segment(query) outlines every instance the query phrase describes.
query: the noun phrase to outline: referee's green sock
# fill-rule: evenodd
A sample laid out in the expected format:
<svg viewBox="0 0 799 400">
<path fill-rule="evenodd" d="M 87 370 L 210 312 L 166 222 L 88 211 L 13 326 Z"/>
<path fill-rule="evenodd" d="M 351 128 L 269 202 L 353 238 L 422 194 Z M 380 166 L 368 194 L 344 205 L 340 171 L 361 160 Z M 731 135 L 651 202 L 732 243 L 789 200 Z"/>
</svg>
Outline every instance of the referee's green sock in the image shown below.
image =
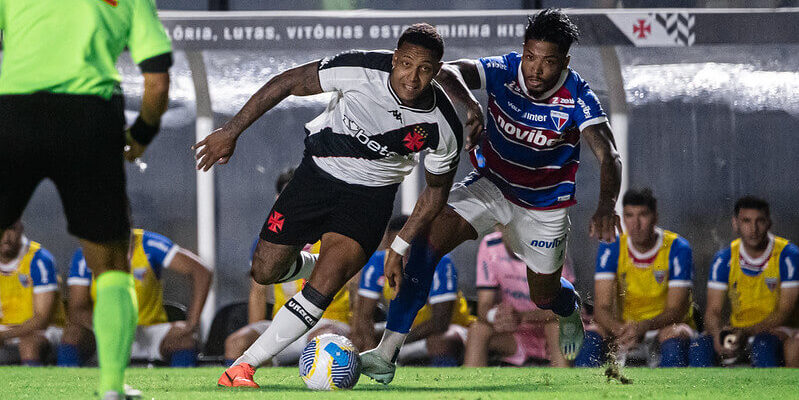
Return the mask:
<svg viewBox="0 0 799 400">
<path fill-rule="evenodd" d="M 124 393 L 124 378 L 125 370 L 130 361 L 131 345 L 134 338 L 138 317 L 138 306 L 134 288 L 134 282 L 131 273 L 113 270 L 102 273 L 96 280 L 96 298 L 93 315 L 93 323 L 97 346 L 97 351 L 100 375 L 99 395 L 103 396 L 107 391 L 115 391 L 119 393 Z"/>
</svg>

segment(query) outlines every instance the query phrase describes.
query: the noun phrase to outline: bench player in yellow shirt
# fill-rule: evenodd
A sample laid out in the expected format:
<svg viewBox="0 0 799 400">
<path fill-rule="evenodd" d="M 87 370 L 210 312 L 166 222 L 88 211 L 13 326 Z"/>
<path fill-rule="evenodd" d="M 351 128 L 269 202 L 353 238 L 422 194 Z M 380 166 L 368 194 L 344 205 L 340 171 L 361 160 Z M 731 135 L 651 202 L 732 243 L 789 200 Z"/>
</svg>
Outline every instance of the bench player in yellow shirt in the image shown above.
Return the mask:
<svg viewBox="0 0 799 400">
<path fill-rule="evenodd" d="M 19 359 L 23 365 L 38 366 L 42 364 L 46 350 L 57 345 L 61 335 L 64 316 L 58 293 L 57 274 L 53 257 L 42 245 L 27 238 L 24 234 L 23 224 L 18 220 L 0 236 L 0 364 L 16 362 L 16 353 L 12 350 L 13 346 L 17 348 Z"/>
<path fill-rule="evenodd" d="M 735 232 L 739 235 L 729 246 L 719 251 L 714 258 L 709 273 L 705 319 L 705 335 L 698 337 L 691 347 L 691 366 L 700 367 L 715 365 L 717 355 L 724 360 L 734 361 L 737 353 L 736 347 L 742 347 L 754 367 L 776 367 L 782 364 L 791 367 L 799 367 L 799 332 L 794 314 L 799 293 L 799 246 L 769 232 L 772 224 L 769 205 L 765 200 L 747 195 L 736 202 L 732 221 Z M 729 321 L 722 318 L 722 309 L 728 299 L 731 309 Z M 732 342 L 725 347 L 722 331 L 730 332 Z"/>
</svg>

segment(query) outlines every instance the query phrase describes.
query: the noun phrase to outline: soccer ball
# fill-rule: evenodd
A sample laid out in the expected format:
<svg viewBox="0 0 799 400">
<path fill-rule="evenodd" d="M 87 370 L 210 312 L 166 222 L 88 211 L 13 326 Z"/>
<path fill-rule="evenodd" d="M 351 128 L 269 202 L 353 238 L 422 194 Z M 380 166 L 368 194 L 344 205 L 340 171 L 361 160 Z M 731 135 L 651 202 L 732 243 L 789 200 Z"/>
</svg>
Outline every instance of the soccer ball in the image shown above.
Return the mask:
<svg viewBox="0 0 799 400">
<path fill-rule="evenodd" d="M 360 376 L 360 359 L 357 350 L 350 340 L 345 337 L 334 334 L 323 334 L 312 339 L 305 347 L 300 356 L 299 365 L 299 373 L 308 388 L 314 390 L 326 390 L 349 389 L 355 386 Z"/>
</svg>

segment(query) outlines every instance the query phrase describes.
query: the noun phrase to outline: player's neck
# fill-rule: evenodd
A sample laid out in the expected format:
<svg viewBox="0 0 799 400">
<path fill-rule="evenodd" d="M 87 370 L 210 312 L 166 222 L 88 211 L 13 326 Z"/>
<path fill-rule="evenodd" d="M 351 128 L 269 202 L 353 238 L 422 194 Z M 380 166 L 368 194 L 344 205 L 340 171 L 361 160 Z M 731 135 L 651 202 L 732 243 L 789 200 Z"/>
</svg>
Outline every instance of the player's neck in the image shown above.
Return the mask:
<svg viewBox="0 0 799 400">
<path fill-rule="evenodd" d="M 750 246 L 742 240 L 742 246 L 747 256 L 752 259 L 759 259 L 766 252 L 769 247 L 770 242 L 770 238 L 767 234 L 763 241 L 762 241 L 755 246 Z"/>
<path fill-rule="evenodd" d="M 432 85 L 428 85 L 419 96 L 414 99 L 410 101 L 406 101 L 402 99 L 399 99 L 401 104 L 407 107 L 418 109 L 428 109 L 432 107 L 434 100 L 433 89 Z"/>
</svg>

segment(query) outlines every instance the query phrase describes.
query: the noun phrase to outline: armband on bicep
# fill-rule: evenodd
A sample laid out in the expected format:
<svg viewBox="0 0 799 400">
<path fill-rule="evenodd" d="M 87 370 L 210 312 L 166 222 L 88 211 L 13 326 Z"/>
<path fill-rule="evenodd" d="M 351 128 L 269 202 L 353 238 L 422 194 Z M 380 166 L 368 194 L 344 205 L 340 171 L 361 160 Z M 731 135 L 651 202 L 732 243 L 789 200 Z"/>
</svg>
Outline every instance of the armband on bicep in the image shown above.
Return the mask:
<svg viewBox="0 0 799 400">
<path fill-rule="evenodd" d="M 173 58 L 171 52 L 167 52 L 144 60 L 138 64 L 140 69 L 142 73 L 163 73 L 168 72 L 169 68 L 173 65 Z"/>
</svg>

